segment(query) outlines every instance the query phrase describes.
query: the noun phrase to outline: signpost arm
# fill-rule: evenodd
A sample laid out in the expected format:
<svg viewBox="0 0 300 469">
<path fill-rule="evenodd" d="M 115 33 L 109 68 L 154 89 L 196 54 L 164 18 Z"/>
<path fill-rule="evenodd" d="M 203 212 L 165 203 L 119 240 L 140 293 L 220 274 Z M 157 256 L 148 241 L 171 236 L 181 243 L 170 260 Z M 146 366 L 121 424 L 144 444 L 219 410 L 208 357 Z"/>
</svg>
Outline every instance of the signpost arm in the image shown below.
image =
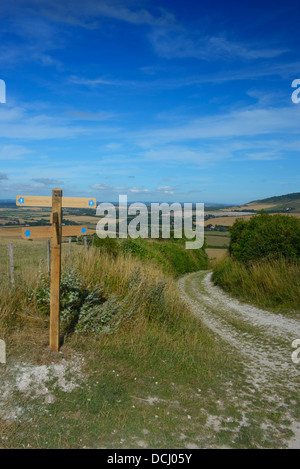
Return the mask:
<svg viewBox="0 0 300 469">
<path fill-rule="evenodd" d="M 51 287 L 50 310 L 50 349 L 57 352 L 59 351 L 60 321 L 60 288 L 61 266 L 61 250 L 62 228 L 62 189 L 54 189 L 52 192 L 52 229 L 53 231 L 51 239 Z"/>
</svg>

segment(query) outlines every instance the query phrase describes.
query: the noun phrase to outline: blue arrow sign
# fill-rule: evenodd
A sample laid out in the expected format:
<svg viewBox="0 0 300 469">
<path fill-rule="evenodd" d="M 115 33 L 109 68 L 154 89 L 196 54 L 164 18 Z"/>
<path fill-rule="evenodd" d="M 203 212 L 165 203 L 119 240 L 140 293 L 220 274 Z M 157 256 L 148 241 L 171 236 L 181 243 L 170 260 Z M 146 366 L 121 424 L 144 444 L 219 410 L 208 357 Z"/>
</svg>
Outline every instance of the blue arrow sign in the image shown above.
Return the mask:
<svg viewBox="0 0 300 469">
<path fill-rule="evenodd" d="M 26 237 L 30 237 L 31 233 L 31 231 L 30 230 L 26 230 L 24 234 L 25 234 Z"/>
<path fill-rule="evenodd" d="M 94 205 L 94 201 L 92 200 L 89 201 L 89 206 L 93 206 Z"/>
<path fill-rule="evenodd" d="M 84 226 L 81 231 L 82 231 L 82 234 L 85 234 L 87 230 L 86 229 Z"/>
<path fill-rule="evenodd" d="M 22 197 L 21 196 L 18 200 L 18 201 L 20 204 L 24 204 L 24 198 Z"/>
</svg>

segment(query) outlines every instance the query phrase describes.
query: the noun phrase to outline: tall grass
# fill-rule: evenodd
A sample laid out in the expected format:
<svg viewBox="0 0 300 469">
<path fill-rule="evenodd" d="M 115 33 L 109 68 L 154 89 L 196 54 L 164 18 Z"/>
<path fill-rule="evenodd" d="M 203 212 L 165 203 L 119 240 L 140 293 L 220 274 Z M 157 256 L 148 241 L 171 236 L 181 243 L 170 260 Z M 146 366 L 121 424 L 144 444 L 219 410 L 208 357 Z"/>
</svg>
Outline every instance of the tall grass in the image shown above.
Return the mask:
<svg viewBox="0 0 300 469">
<path fill-rule="evenodd" d="M 146 259 L 142 260 L 128 253 L 110 253 L 93 246 L 86 253 L 79 245 L 69 258 L 66 254 L 63 259 L 63 274 L 70 272 L 69 278 L 79 279 L 73 287 L 83 289 L 84 294 L 98 286 L 108 303 L 114 298 L 124 317 L 117 330 L 97 332 L 90 331 L 67 332 L 61 354 L 54 354 L 48 348 L 49 320 L 49 310 L 39 307 L 38 297 L 46 282 L 36 269 L 23 281 L 18 278 L 14 289 L 8 285 L 0 291 L 0 337 L 7 341 L 8 363 L 14 361 L 44 364 L 70 357 L 75 353 L 84 357 L 84 370 L 85 382 L 68 395 L 54 387 L 53 392 L 57 400 L 51 406 L 51 417 L 40 400 L 31 400 L 30 423 L 21 418 L 6 428 L 0 419 L 0 436 L 7 438 L 11 447 L 94 447 L 120 448 L 120 438 L 126 438 L 126 446 L 136 447 L 136 437 L 146 428 L 149 433 L 147 437 L 150 447 L 180 447 L 186 443 L 180 441 L 180 434 L 187 433 L 191 439 L 205 433 L 206 408 L 218 413 L 218 400 L 226 401 L 226 383 L 231 380 L 233 369 L 236 376 L 241 369 L 225 351 L 223 345 L 213 339 L 201 322 L 193 316 L 180 298 L 174 278 L 163 270 L 161 266 Z M 23 396 L 13 396 L 11 405 L 23 408 L 27 404 Z M 147 404 L 149 396 L 158 400 L 154 405 Z"/>
<path fill-rule="evenodd" d="M 112 254 L 116 257 L 119 254 L 129 254 L 133 257 L 149 264 L 150 263 L 160 267 L 164 272 L 176 277 L 189 272 L 206 269 L 208 266 L 208 260 L 204 245 L 201 249 L 189 250 L 185 249 L 185 239 L 140 239 L 115 239 L 109 238 L 101 239 L 94 237 L 93 242 L 95 246 Z"/>
<path fill-rule="evenodd" d="M 160 266 L 148 261 L 142 261 L 128 253 L 115 256 L 96 247 L 91 247 L 86 252 L 80 245 L 70 256 L 64 255 L 62 268 L 63 274 L 71 270 L 80 276 L 83 292 L 92 291 L 96 286 L 100 286 L 107 303 L 113 298 L 112 307 L 116 309 L 117 314 L 121 311 L 124 320 L 120 322 L 119 327 L 94 333 L 93 328 L 76 333 L 66 331 L 63 353 L 68 354 L 68 350 L 76 350 L 85 351 L 86 357 L 98 356 L 104 353 L 113 353 L 122 366 L 158 373 L 158 368 L 163 364 L 162 373 L 169 372 L 180 381 L 184 382 L 192 379 L 196 382 L 201 381 L 203 386 L 220 379 L 218 371 L 227 372 L 232 365 L 218 345 L 212 339 L 200 322 L 191 313 L 180 297 L 175 280 L 171 275 L 167 275 Z M 8 341 L 10 353 L 43 363 L 54 358 L 48 348 L 49 320 L 49 308 L 40 307 L 37 297 L 45 277 L 35 269 L 27 278 L 16 282 L 15 288 L 8 285 L 0 290 L 0 337 Z"/>
<path fill-rule="evenodd" d="M 282 258 L 271 259 L 271 258 L 246 264 L 229 257 L 222 259 L 214 264 L 213 277 L 214 282 L 225 290 L 233 295 L 246 301 L 252 302 L 264 308 L 270 308 L 275 311 L 288 312 L 294 311 L 295 315 L 300 312 L 300 262 L 292 261 Z"/>
<path fill-rule="evenodd" d="M 91 247 L 86 252 L 81 246 L 77 246 L 70 257 L 66 252 L 63 257 L 62 268 L 63 272 L 75 272 L 80 279 L 82 293 L 91 292 L 99 285 L 106 301 L 113 299 L 112 306 L 117 310 L 119 305 L 120 314 L 126 319 L 149 322 L 166 322 L 170 328 L 180 323 L 185 324 L 184 315 L 189 314 L 186 307 L 180 299 L 173 276 L 165 273 L 161 267 L 150 261 L 143 261 L 133 256 L 129 253 L 120 253 L 116 256 L 97 247 Z M 49 306 L 41 308 L 37 299 L 44 287 L 45 279 L 47 284 L 47 278 L 44 266 L 33 265 L 31 269 L 24 270 L 24 275 L 16 277 L 16 284 L 14 288 L 7 283 L 0 286 L 0 333 L 4 336 L 8 331 L 17 330 L 26 327 L 48 327 L 49 313 Z M 119 318 L 121 323 L 123 318 Z"/>
</svg>

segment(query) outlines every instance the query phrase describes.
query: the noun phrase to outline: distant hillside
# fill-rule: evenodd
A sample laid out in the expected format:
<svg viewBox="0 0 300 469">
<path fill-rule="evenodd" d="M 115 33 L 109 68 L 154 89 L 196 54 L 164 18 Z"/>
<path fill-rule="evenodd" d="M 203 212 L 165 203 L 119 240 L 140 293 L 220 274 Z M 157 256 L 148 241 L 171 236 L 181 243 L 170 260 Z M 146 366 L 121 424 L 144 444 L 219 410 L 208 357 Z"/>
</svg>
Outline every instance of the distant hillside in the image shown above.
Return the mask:
<svg viewBox="0 0 300 469">
<path fill-rule="evenodd" d="M 256 211 L 265 210 L 266 212 L 273 213 L 277 212 L 282 213 L 300 213 L 300 192 L 296 193 L 286 194 L 285 195 L 269 197 L 264 199 L 256 200 L 240 206 L 233 207 L 232 210 L 245 210 Z"/>
<path fill-rule="evenodd" d="M 267 204 L 272 203 L 276 204 L 287 203 L 294 201 L 300 201 L 300 192 L 296 193 L 292 193 L 284 195 L 279 196 L 275 196 L 264 199 L 258 200 L 249 203 L 262 203 Z"/>
</svg>

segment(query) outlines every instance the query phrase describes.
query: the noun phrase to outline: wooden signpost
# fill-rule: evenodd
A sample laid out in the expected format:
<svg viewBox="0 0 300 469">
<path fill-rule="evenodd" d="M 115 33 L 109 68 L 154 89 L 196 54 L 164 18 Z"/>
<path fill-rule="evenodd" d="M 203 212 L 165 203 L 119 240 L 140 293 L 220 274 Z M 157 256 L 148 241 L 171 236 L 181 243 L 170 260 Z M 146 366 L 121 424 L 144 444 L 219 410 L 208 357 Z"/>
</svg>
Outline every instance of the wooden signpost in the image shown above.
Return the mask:
<svg viewBox="0 0 300 469">
<path fill-rule="evenodd" d="M 69 236 L 83 236 L 87 231 L 86 226 L 62 226 L 62 208 L 66 207 L 81 208 L 96 208 L 96 198 L 81 198 L 63 197 L 61 189 L 56 188 L 52 192 L 52 197 L 32 196 L 17 195 L 16 200 L 17 206 L 31 206 L 52 207 L 51 220 L 51 226 L 31 227 L 26 227 L 22 229 L 22 239 L 43 239 L 41 238 L 51 239 L 51 275 L 50 280 L 51 284 L 50 301 L 50 346 L 51 350 L 58 352 L 60 344 L 59 342 L 60 336 L 60 288 L 61 266 L 61 249 L 62 237 Z"/>
</svg>

